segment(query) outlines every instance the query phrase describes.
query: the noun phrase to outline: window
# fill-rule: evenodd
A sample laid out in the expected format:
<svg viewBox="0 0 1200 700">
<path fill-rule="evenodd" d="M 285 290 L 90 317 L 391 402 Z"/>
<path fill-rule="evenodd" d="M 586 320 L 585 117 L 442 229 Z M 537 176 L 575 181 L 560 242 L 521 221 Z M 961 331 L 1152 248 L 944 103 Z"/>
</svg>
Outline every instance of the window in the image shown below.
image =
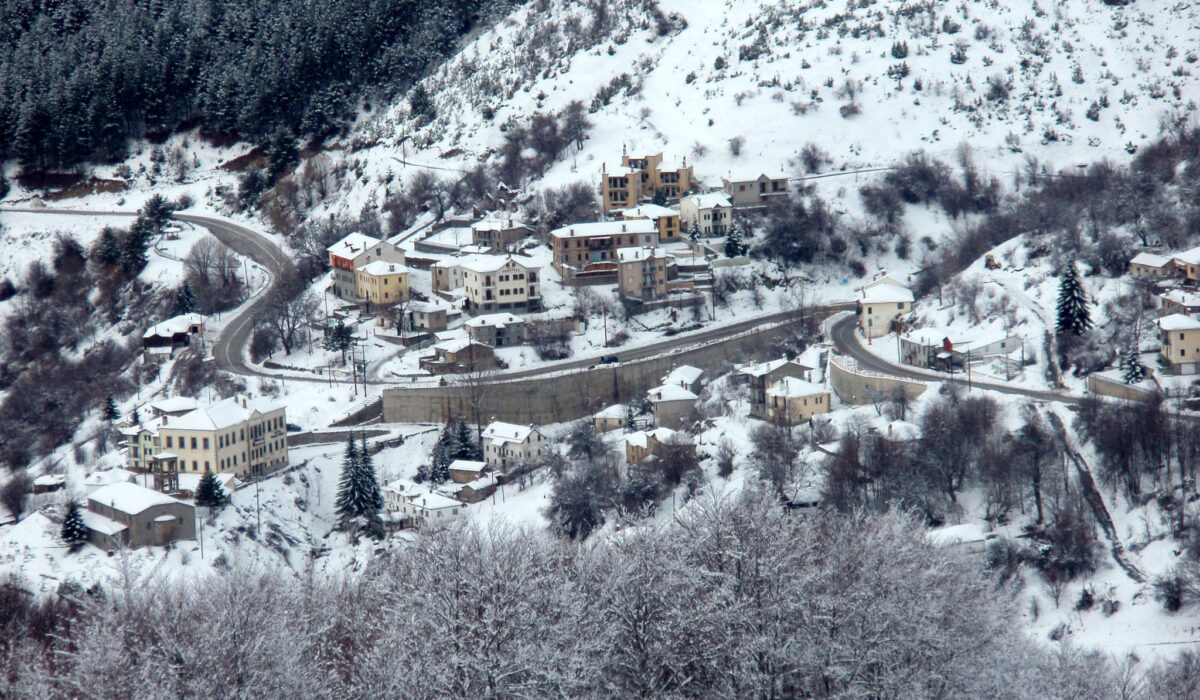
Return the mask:
<svg viewBox="0 0 1200 700">
<path fill-rule="evenodd" d="M 192 464 L 193 471 L 198 471 L 198 462 L 194 460 Z"/>
<path fill-rule="evenodd" d="M 172 445 L 172 438 L 171 436 L 167 436 L 166 441 L 166 447 L 171 449 Z"/>
<path fill-rule="evenodd" d="M 191 441 L 191 449 L 195 450 L 196 448 L 197 450 L 197 438 L 192 436 Z"/>
<path fill-rule="evenodd" d="M 209 439 L 210 438 L 206 437 L 202 439 L 203 449 L 206 449 L 205 450 L 209 449 Z"/>
</svg>

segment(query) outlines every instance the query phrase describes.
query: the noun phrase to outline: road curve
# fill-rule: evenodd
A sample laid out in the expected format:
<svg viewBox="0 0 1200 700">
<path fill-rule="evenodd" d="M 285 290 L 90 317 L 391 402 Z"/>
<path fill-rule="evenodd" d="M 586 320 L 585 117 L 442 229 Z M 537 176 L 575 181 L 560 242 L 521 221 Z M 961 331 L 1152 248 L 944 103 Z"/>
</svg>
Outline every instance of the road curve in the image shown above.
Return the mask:
<svg viewBox="0 0 1200 700">
<path fill-rule="evenodd" d="M 860 367 L 867 370 L 896 377 L 921 381 L 936 381 L 1006 394 L 1024 396 L 1035 400 L 1051 402 L 1059 402 L 1072 405 L 1080 403 L 1081 398 L 1070 393 L 1029 389 L 1024 387 L 975 381 L 969 383 L 965 380 L 939 373 L 924 371 L 900 364 L 891 363 L 866 350 L 859 340 L 856 331 L 857 318 L 851 313 L 833 321 L 830 327 L 831 340 L 839 353 L 854 359 Z"/>
</svg>

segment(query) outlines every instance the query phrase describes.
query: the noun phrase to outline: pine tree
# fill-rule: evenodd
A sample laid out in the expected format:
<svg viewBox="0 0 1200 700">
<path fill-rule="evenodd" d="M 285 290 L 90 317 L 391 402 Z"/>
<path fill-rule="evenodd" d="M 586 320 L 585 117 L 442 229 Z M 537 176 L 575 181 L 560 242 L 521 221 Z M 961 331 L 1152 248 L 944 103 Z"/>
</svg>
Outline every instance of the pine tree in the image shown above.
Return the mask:
<svg viewBox="0 0 1200 700">
<path fill-rule="evenodd" d="M 68 505 L 67 512 L 60 533 L 61 539 L 69 545 L 72 552 L 87 542 L 89 534 L 83 520 L 81 510 L 75 502 L 71 501 Z"/>
<path fill-rule="evenodd" d="M 358 491 L 357 473 L 359 469 L 360 459 L 357 446 L 352 436 L 348 440 L 335 504 L 340 526 L 346 529 L 357 517 L 360 511 L 360 501 L 361 495 Z"/>
<path fill-rule="evenodd" d="M 689 239 L 694 242 L 698 241 L 701 237 L 701 230 L 698 221 L 692 221 L 689 227 L 688 234 Z"/>
<path fill-rule="evenodd" d="M 363 438 L 361 449 L 352 436 L 348 440 L 336 503 L 336 508 L 340 527 L 347 529 L 357 522 L 361 522 L 368 533 L 376 533 L 383 528 L 379 520 L 379 514 L 383 506 L 383 497 L 378 482 L 372 457 Z"/>
<path fill-rule="evenodd" d="M 1088 300 L 1074 263 L 1073 261 L 1067 263 L 1063 272 L 1060 284 L 1057 308 L 1057 333 L 1061 335 L 1069 334 L 1076 336 L 1080 336 L 1092 327 Z"/>
<path fill-rule="evenodd" d="M 742 224 L 740 220 L 735 220 L 730 227 L 725 239 L 724 250 L 726 256 L 732 258 L 741 256 L 746 253 L 746 246 L 743 241 L 743 237 L 744 233 Z"/>
<path fill-rule="evenodd" d="M 147 262 L 146 250 L 149 246 L 152 233 L 150 224 L 143 217 L 139 216 L 131 227 L 125 238 L 120 263 L 123 271 L 130 277 L 136 276 L 145 266 Z"/>
<path fill-rule="evenodd" d="M 338 318 L 334 326 L 328 329 L 323 342 L 323 346 L 326 350 L 337 351 L 341 352 L 343 365 L 346 359 L 345 356 L 346 350 L 353 346 L 354 342 L 353 334 L 350 328 L 346 326 L 342 319 Z"/>
<path fill-rule="evenodd" d="M 212 472 L 206 472 L 201 479 L 197 487 L 194 498 L 196 506 L 211 508 L 218 508 L 226 502 L 227 495 Z"/>
<path fill-rule="evenodd" d="M 122 245 L 116 231 L 111 227 L 106 226 L 102 229 L 99 241 L 93 250 L 92 257 L 99 264 L 106 267 L 120 264 L 123 256 Z"/>
<path fill-rule="evenodd" d="M 1123 356 L 1121 361 L 1123 372 L 1123 378 L 1126 384 L 1136 384 L 1142 381 L 1145 377 L 1145 369 L 1140 360 L 1140 356 L 1137 349 L 1136 345 L 1131 345 Z"/>
<path fill-rule="evenodd" d="M 119 417 L 119 412 L 113 397 L 110 393 L 106 398 L 103 410 L 103 418 L 107 421 L 111 422 L 116 421 Z"/>
<path fill-rule="evenodd" d="M 367 510 L 365 514 L 369 517 L 375 517 L 384 508 L 384 501 L 372 455 L 368 447 L 365 434 L 361 438 L 360 464 L 361 479 L 366 495 L 364 500 Z"/>
<path fill-rule="evenodd" d="M 196 298 L 189 282 L 185 281 L 183 285 L 176 290 L 175 305 L 175 310 L 178 315 L 193 313 L 196 309 Z"/>
<path fill-rule="evenodd" d="M 475 438 L 474 432 L 464 419 L 460 418 L 456 422 L 456 449 L 454 453 L 454 458 L 457 459 L 480 461 L 484 458 L 481 447 Z"/>
<path fill-rule="evenodd" d="M 441 484 L 446 482 L 449 477 L 449 465 L 452 460 L 447 441 L 439 439 L 432 451 L 430 468 L 428 475 L 429 481 L 434 484 Z"/>
</svg>

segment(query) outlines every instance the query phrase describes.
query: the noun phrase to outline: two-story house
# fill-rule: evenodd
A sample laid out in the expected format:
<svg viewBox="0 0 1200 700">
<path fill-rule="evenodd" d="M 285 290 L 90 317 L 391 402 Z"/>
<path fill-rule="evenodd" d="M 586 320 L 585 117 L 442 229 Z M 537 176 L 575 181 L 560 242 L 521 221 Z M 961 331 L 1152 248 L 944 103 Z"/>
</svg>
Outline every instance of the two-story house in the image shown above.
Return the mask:
<svg viewBox="0 0 1200 700">
<path fill-rule="evenodd" d="M 474 244 L 495 251 L 506 251 L 512 246 L 532 235 L 533 231 L 531 227 L 518 217 L 508 212 L 491 212 L 480 221 L 471 224 L 472 240 Z"/>
<path fill-rule="evenodd" d="M 493 421 L 482 433 L 485 461 L 490 467 L 504 471 L 513 465 L 536 462 L 545 456 L 546 438 L 534 427 Z"/>
<path fill-rule="evenodd" d="M 165 545 L 180 539 L 195 539 L 195 512 L 192 505 L 157 491 L 130 482 L 121 482 L 101 487 L 89 493 L 86 510 L 81 511 L 85 527 L 89 530 L 89 542 L 103 549 L 113 550 L 125 547 L 131 548 Z"/>
<path fill-rule="evenodd" d="M 690 236 L 694 225 L 703 237 L 724 236 L 732 223 L 733 207 L 727 195 L 723 192 L 710 192 L 710 193 L 691 195 L 680 200 L 680 213 L 683 236 Z"/>
<path fill-rule="evenodd" d="M 327 248 L 328 259 L 332 272 L 332 292 L 339 298 L 347 301 L 358 302 L 363 301 L 358 295 L 358 280 L 356 272 L 361 267 L 373 262 L 381 261 L 403 265 L 405 261 L 404 252 L 398 247 L 384 241 L 359 233 L 353 233 Z"/>
<path fill-rule="evenodd" d="M 560 274 L 564 282 L 587 284 L 597 280 L 601 283 L 615 282 L 618 274 L 617 250 L 626 247 L 656 247 L 659 242 L 659 229 L 655 222 L 649 219 L 575 224 L 556 229 L 550 233 L 554 267 Z"/>
<path fill-rule="evenodd" d="M 658 229 L 659 241 L 663 243 L 678 241 L 681 237 L 681 231 L 680 214 L 678 210 L 654 204 L 650 203 L 622 210 L 622 215 L 625 220 L 647 219 L 655 222 Z"/>
<path fill-rule="evenodd" d="M 914 296 L 910 289 L 890 277 L 881 276 L 861 289 L 857 305 L 860 327 L 865 336 L 870 339 L 880 337 L 889 333 L 894 320 L 912 311 Z"/>
<path fill-rule="evenodd" d="M 742 366 L 738 368 L 738 375 L 748 379 L 750 388 L 750 416 L 764 419 L 771 419 L 769 388 L 785 377 L 792 377 L 806 381 L 810 379 L 812 368 L 796 361 L 781 358 L 776 360 Z"/>
<path fill-rule="evenodd" d="M 831 393 L 822 386 L 794 377 L 784 376 L 767 388 L 767 418 L 779 424 L 790 426 L 808 421 L 814 415 L 828 413 L 830 409 Z"/>
<path fill-rule="evenodd" d="M 1200 363 L 1200 320 L 1181 314 L 1171 314 L 1158 319 L 1157 323 L 1159 327 L 1161 344 L 1160 352 L 1163 359 L 1174 373 L 1183 374 L 1196 374 Z"/>
<path fill-rule="evenodd" d="M 525 321 L 510 313 L 497 313 L 474 317 L 464 323 L 468 334 L 471 339 L 495 348 L 522 345 L 525 341 Z"/>
<path fill-rule="evenodd" d="M 780 173 L 759 173 L 732 173 L 723 179 L 723 190 L 735 207 L 763 205 L 770 203 L 773 199 L 787 198 L 789 191 L 787 177 Z"/>
</svg>

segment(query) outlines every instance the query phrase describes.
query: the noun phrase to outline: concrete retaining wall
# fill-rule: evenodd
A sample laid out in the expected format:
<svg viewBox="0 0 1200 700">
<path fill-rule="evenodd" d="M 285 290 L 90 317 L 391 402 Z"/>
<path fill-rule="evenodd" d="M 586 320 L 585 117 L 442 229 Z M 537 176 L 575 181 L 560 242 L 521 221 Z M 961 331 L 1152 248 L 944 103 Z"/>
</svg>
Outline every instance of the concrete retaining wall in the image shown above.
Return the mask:
<svg viewBox="0 0 1200 700">
<path fill-rule="evenodd" d="M 288 434 L 286 443 L 289 448 L 313 444 L 342 443 L 346 442 L 347 438 L 352 435 L 357 438 L 362 437 L 372 438 L 387 435 L 390 431 L 378 429 L 329 431 Z"/>
<path fill-rule="evenodd" d="M 859 369 L 851 358 L 831 355 L 829 363 L 830 384 L 841 400 L 854 405 L 863 405 L 887 398 L 896 388 L 901 388 L 910 400 L 920 396 L 928 387 L 924 382 L 898 378 Z"/>
<path fill-rule="evenodd" d="M 1130 385 L 1096 374 L 1088 375 L 1088 389 L 1096 394 L 1133 401 L 1147 401 L 1154 395 L 1154 391 L 1148 388 Z"/>
<path fill-rule="evenodd" d="M 625 402 L 659 384 L 663 376 L 679 365 L 688 364 L 704 369 L 711 376 L 732 363 L 744 361 L 775 337 L 785 332 L 786 326 L 782 324 L 748 332 L 663 356 L 566 372 L 550 376 L 510 381 L 463 381 L 448 377 L 448 381 L 458 381 L 458 385 L 388 389 L 383 392 L 383 416 L 385 422 L 441 422 L 456 414 L 473 420 L 477 403 L 481 422 L 497 420 L 521 424 L 557 423 L 581 418 L 614 403 Z"/>
</svg>

